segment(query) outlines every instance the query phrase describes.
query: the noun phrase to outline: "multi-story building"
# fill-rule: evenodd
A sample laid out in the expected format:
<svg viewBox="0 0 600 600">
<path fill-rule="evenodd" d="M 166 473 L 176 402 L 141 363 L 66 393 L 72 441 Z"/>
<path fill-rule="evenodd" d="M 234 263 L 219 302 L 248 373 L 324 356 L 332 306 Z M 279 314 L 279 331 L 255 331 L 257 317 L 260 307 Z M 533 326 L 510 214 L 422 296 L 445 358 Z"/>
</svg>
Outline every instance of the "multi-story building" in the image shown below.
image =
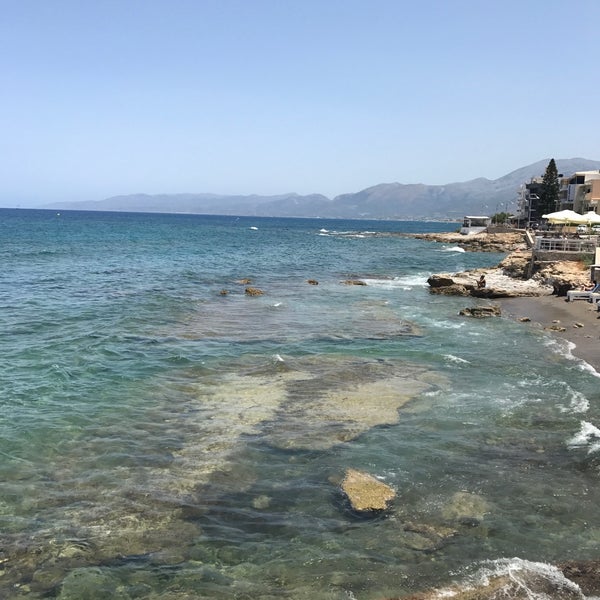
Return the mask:
<svg viewBox="0 0 600 600">
<path fill-rule="evenodd" d="M 583 194 L 583 199 L 582 204 L 583 208 L 583 212 L 592 211 L 600 214 L 600 177 L 587 182 L 582 186 Z"/>
<path fill-rule="evenodd" d="M 516 221 L 518 227 L 530 227 L 537 223 L 541 218 L 541 214 L 538 214 L 538 206 L 542 184 L 542 177 L 532 178 L 529 183 L 521 185 L 518 193 Z"/>
<path fill-rule="evenodd" d="M 568 176 L 559 175 L 559 181 L 560 185 L 557 205 L 553 210 L 564 210 L 569 209 L 582 214 L 591 210 L 600 213 L 600 170 L 596 171 L 581 171 Z M 541 220 L 542 215 L 539 209 L 539 201 L 541 194 L 543 177 L 531 178 L 529 183 L 521 185 L 518 193 L 517 206 L 517 213 L 512 219 L 518 227 L 532 227 Z"/>
<path fill-rule="evenodd" d="M 600 170 L 594 171 L 585 171 L 577 172 L 566 178 L 561 182 L 561 200 L 560 209 L 570 209 L 579 213 L 583 213 L 592 210 L 596 211 L 598 197 L 599 183 L 593 183 L 600 181 Z M 593 208 L 589 208 L 595 198 L 596 202 Z"/>
</svg>

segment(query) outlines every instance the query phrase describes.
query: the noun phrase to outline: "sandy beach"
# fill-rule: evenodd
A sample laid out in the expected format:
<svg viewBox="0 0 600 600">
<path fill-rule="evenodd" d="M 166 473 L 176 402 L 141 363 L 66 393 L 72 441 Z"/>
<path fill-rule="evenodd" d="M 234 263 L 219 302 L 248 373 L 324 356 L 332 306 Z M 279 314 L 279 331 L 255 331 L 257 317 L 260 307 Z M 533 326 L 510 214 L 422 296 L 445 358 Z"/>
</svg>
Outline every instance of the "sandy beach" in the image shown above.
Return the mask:
<svg viewBox="0 0 600 600">
<path fill-rule="evenodd" d="M 600 373 L 600 314 L 597 310 L 596 306 L 584 300 L 566 302 L 565 297 L 550 296 L 507 298 L 498 302 L 502 309 L 503 316 L 517 320 L 524 318 L 529 318 L 530 322 L 523 322 L 523 326 L 535 327 L 545 329 L 553 327 L 564 327 L 566 331 L 549 331 L 553 335 L 563 337 L 574 344 L 573 355 L 584 360 Z"/>
</svg>

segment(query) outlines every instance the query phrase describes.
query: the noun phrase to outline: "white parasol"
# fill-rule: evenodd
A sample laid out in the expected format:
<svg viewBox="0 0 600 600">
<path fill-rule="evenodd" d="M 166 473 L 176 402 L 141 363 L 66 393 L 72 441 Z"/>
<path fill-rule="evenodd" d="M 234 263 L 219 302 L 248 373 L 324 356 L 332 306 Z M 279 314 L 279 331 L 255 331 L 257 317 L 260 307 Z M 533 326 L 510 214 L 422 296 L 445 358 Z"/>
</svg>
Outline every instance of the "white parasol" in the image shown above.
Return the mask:
<svg viewBox="0 0 600 600">
<path fill-rule="evenodd" d="M 591 225 L 600 224 L 600 215 L 593 211 L 590 211 L 583 215 L 582 216 L 586 219 L 585 223 L 589 225 Z"/>
<path fill-rule="evenodd" d="M 552 224 L 587 224 L 588 222 L 585 216 L 575 212 L 571 210 L 565 210 L 556 212 L 543 215 L 541 217 L 548 220 Z"/>
</svg>

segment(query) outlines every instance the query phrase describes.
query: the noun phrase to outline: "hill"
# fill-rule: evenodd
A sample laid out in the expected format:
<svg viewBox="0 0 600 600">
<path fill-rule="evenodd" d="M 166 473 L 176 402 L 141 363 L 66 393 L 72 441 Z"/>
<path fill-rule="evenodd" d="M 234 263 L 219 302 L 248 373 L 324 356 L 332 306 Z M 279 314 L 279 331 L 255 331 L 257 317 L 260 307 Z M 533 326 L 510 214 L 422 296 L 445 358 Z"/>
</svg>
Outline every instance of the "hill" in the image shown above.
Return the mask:
<svg viewBox="0 0 600 600">
<path fill-rule="evenodd" d="M 54 209 L 215 214 L 259 216 L 394 219 L 460 219 L 466 214 L 492 214 L 513 208 L 519 186 L 534 177 L 542 176 L 550 159 L 545 159 L 514 171 L 494 180 L 483 178 L 441 185 L 382 183 L 354 193 L 343 194 L 331 199 L 320 194 L 302 195 L 290 193 L 273 196 L 245 195 L 189 194 L 164 194 L 158 195 L 138 194 L 117 196 L 98 201 L 56 203 L 44 207 Z M 582 158 L 556 159 L 558 171 L 567 175 L 576 171 L 600 169 L 600 162 Z"/>
</svg>

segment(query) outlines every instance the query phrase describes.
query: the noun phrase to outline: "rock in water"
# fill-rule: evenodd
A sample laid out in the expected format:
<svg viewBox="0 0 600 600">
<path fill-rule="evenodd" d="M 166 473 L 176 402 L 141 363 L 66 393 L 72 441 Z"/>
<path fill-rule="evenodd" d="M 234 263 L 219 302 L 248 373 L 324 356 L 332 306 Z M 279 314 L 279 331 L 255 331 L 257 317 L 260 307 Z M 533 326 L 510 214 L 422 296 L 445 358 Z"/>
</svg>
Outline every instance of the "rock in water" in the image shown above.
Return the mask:
<svg viewBox="0 0 600 600">
<path fill-rule="evenodd" d="M 381 511 L 387 509 L 389 505 L 396 495 L 395 491 L 389 486 L 381 482 L 370 474 L 353 469 L 347 469 L 344 479 L 341 484 L 341 489 L 347 497 L 353 509 L 358 512 L 365 513 L 376 511 Z"/>
<path fill-rule="evenodd" d="M 251 296 L 257 296 L 262 295 L 265 293 L 263 291 L 257 288 L 251 287 L 247 287 L 245 290 L 245 294 Z"/>
<path fill-rule="evenodd" d="M 499 306 L 493 305 L 483 306 L 473 307 L 462 309 L 459 313 L 459 315 L 464 316 L 469 316 L 477 318 L 483 318 L 501 315 L 501 310 Z"/>
</svg>

